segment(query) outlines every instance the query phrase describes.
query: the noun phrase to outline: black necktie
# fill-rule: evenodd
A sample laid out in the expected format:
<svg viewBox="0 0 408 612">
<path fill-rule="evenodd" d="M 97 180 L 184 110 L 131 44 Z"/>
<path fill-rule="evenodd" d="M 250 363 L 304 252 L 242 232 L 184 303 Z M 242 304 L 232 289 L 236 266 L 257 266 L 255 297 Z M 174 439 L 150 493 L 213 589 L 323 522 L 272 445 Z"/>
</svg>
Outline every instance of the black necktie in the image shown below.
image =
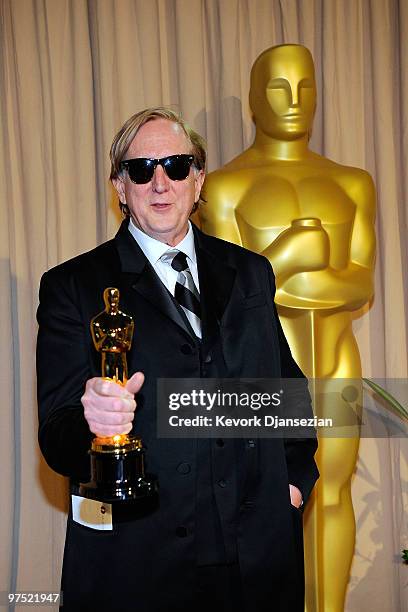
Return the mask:
<svg viewBox="0 0 408 612">
<path fill-rule="evenodd" d="M 196 287 L 190 270 L 187 261 L 187 256 L 182 252 L 176 249 L 170 249 L 163 254 L 161 260 L 169 265 L 178 272 L 175 288 L 175 292 L 174 296 L 176 300 L 180 305 L 185 313 L 196 335 L 201 339 L 201 316 L 200 297 Z"/>
</svg>

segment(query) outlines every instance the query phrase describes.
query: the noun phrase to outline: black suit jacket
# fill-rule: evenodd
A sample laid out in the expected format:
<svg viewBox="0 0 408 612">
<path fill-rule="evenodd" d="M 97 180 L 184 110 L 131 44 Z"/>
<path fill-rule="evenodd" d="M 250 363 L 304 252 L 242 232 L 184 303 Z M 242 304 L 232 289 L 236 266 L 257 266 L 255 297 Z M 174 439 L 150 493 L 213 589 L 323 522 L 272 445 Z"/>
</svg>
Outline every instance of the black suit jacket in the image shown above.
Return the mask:
<svg viewBox="0 0 408 612">
<path fill-rule="evenodd" d="M 41 281 L 37 354 L 40 447 L 50 467 L 76 482 L 89 480 L 89 449 L 92 437 L 84 417 L 81 400 L 87 378 L 100 375 L 100 358 L 93 346 L 89 325 L 91 318 L 103 309 L 102 291 L 110 285 L 121 289 L 121 309 L 135 317 L 135 333 L 128 359 L 129 375 L 138 370 L 145 372 L 145 382 L 138 396 L 134 432 L 141 436 L 147 448 L 148 470 L 158 475 L 160 484 L 160 508 L 146 516 L 114 523 L 113 532 L 94 532 L 68 519 L 62 584 L 66 603 L 64 610 L 92 610 L 99 603 L 101 610 L 134 610 L 152 612 L 189 610 L 189 593 L 193 591 L 196 554 L 197 440 L 158 439 L 156 435 L 156 381 L 158 377 L 243 377 L 266 378 L 303 376 L 292 358 L 274 307 L 274 276 L 266 258 L 207 235 L 194 228 L 203 318 L 203 336 L 201 348 L 194 342 L 179 311 L 123 222 L 116 238 L 45 273 Z M 298 486 L 306 500 L 318 475 L 313 456 L 316 449 L 316 440 L 271 440 L 226 440 L 223 447 L 210 443 L 213 482 L 225 481 L 228 486 L 213 488 L 223 537 L 235 540 L 242 574 L 246 610 L 259 612 L 270 609 L 292 611 L 301 610 L 303 593 L 301 512 L 290 505 L 288 482 Z M 310 400 L 306 389 L 292 400 L 301 403 L 303 414 L 310 414 Z M 189 471 L 180 469 L 181 464 L 189 466 Z"/>
</svg>

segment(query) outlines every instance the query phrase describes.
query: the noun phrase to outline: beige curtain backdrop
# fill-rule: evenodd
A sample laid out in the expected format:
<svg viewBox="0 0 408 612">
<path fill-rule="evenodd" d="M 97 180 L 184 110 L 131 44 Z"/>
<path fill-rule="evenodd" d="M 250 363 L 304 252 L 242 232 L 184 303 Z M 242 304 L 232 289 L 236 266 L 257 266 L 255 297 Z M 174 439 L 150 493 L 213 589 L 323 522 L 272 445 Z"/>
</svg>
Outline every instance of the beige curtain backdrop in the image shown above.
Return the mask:
<svg viewBox="0 0 408 612">
<path fill-rule="evenodd" d="M 408 75 L 408 0 L 0 0 L 0 101 L 1 107 L 0 138 L 1 358 L 0 463 L 0 590 L 58 590 L 65 528 L 66 483 L 43 463 L 36 443 L 35 352 L 37 295 L 40 276 L 45 270 L 113 236 L 120 219 L 108 181 L 108 151 L 112 137 L 125 119 L 147 105 L 173 105 L 208 141 L 210 170 L 219 167 L 250 144 L 254 134 L 248 106 L 249 72 L 257 55 L 271 45 L 296 41 L 310 48 L 316 63 L 319 102 L 312 141 L 313 149 L 341 163 L 365 168 L 373 175 L 378 191 L 378 248 L 375 298 L 369 312 L 354 323 L 366 377 L 406 377 L 408 333 L 407 308 Z M 363 440 L 352 490 L 359 531 L 346 604 L 346 611 L 408 611 L 408 569 L 399 559 L 401 547 L 408 548 L 408 450 L 406 440 Z"/>
</svg>

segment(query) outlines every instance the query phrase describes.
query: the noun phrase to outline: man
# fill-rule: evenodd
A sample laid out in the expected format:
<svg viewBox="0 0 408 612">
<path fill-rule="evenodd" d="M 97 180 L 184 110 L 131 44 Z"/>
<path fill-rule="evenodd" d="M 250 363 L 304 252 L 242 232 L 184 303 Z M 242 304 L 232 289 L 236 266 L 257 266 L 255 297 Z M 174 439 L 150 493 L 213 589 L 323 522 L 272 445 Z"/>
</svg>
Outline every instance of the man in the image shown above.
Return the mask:
<svg viewBox="0 0 408 612">
<path fill-rule="evenodd" d="M 114 507 L 112 531 L 94 531 L 75 521 L 71 509 L 68 520 L 62 582 L 65 610 L 169 612 L 206 609 L 262 612 L 270 609 L 294 612 L 303 610 L 303 559 L 300 505 L 306 501 L 318 474 L 314 461 L 315 440 L 178 440 L 156 438 L 156 378 L 199 377 L 303 377 L 291 356 L 273 305 L 274 285 L 273 273 L 266 259 L 229 243 L 204 235 L 187 220 L 199 199 L 204 178 L 205 152 L 202 139 L 171 110 L 156 107 L 132 116 L 117 134 L 111 148 L 111 177 L 126 218 L 114 239 L 44 274 L 40 290 L 38 355 L 39 441 L 48 465 L 74 482 L 89 480 L 89 449 L 92 436 L 132 432 L 140 434 L 147 448 L 148 471 L 159 475 L 159 508 L 146 515 L 116 521 Z M 100 359 L 93 346 L 88 321 L 102 309 L 102 291 L 109 286 L 120 288 L 122 310 L 135 318 L 135 333 L 128 359 L 130 378 L 125 388 L 100 378 Z M 195 296 L 197 309 L 179 301 L 179 268 L 171 265 L 180 250 L 188 290 Z M 292 399 L 310 410 L 308 394 L 304 392 Z"/>
</svg>

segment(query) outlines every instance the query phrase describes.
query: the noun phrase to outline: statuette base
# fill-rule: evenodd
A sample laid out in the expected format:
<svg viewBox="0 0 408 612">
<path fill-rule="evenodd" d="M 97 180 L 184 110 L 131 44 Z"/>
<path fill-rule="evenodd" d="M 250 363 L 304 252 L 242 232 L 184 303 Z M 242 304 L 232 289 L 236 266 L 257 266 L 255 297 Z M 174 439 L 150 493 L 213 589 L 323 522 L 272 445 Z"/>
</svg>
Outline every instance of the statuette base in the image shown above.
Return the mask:
<svg viewBox="0 0 408 612">
<path fill-rule="evenodd" d="M 157 495 L 158 488 L 157 477 L 144 472 L 144 450 L 140 439 L 130 436 L 123 436 L 121 441 L 108 438 L 95 438 L 89 453 L 91 457 L 91 480 L 87 483 L 81 483 L 79 487 L 79 494 L 86 498 L 106 502 L 141 500 Z"/>
</svg>

